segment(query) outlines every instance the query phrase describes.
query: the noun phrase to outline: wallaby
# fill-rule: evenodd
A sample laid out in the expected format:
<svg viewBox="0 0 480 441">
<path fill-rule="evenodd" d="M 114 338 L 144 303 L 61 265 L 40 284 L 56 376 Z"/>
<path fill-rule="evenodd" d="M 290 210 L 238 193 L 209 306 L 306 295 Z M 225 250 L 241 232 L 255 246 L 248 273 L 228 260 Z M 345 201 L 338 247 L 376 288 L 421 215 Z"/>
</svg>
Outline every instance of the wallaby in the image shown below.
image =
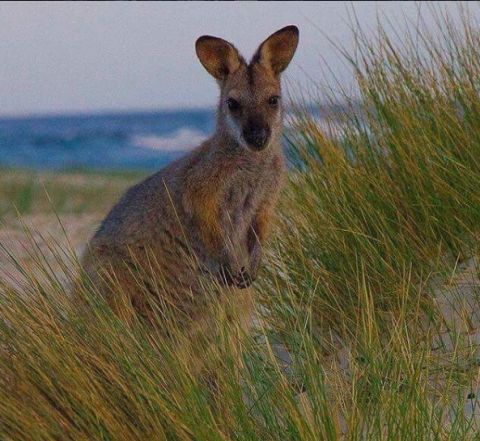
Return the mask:
<svg viewBox="0 0 480 441">
<path fill-rule="evenodd" d="M 119 286 L 137 313 L 149 315 L 148 291 L 162 303 L 172 305 L 192 323 L 198 318 L 204 281 L 209 278 L 231 287 L 230 293 L 250 285 L 257 275 L 265 242 L 286 170 L 281 144 L 282 122 L 282 105 L 280 75 L 290 63 L 298 44 L 299 32 L 296 26 L 287 26 L 273 34 L 262 43 L 248 64 L 232 44 L 220 38 L 202 35 L 196 42 L 196 53 L 203 66 L 217 81 L 220 87 L 216 131 L 211 137 L 191 152 L 128 190 L 107 216 L 89 244 L 82 262 L 86 273 L 114 309 L 119 309 Z M 163 283 L 161 290 L 148 281 L 147 274 Z"/>
</svg>

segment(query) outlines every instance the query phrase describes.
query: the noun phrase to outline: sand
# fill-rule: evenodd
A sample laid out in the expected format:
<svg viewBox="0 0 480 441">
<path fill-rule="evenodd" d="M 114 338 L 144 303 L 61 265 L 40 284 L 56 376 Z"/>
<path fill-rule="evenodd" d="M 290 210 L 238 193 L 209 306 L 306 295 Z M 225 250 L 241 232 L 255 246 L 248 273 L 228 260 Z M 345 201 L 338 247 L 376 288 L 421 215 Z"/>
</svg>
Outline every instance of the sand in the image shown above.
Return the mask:
<svg viewBox="0 0 480 441">
<path fill-rule="evenodd" d="M 38 214 L 24 216 L 20 219 L 12 218 L 4 220 L 0 228 L 0 274 L 7 277 L 16 287 L 25 283 L 11 256 L 7 254 L 6 250 L 19 262 L 24 266 L 35 268 L 36 255 L 44 255 L 53 269 L 61 273 L 61 264 L 58 260 L 59 256 L 65 261 L 74 260 L 73 253 L 78 259 L 82 254 L 88 239 L 93 235 L 101 220 L 101 214 L 88 214 L 68 214 L 60 215 L 58 219 L 53 215 Z M 60 249 L 69 250 L 68 254 L 57 252 L 53 257 L 52 250 Z"/>
</svg>

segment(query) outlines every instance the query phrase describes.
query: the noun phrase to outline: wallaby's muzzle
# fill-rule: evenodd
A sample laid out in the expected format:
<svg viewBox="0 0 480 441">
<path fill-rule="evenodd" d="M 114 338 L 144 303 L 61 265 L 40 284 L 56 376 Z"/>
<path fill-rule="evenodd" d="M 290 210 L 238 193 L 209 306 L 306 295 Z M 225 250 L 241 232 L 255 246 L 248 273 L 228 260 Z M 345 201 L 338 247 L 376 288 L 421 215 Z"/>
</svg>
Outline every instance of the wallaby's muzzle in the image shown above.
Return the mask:
<svg viewBox="0 0 480 441">
<path fill-rule="evenodd" d="M 270 127 L 260 124 L 251 121 L 243 130 L 242 134 L 245 141 L 250 149 L 258 151 L 263 150 L 267 145 L 270 138 L 271 132 Z"/>
</svg>

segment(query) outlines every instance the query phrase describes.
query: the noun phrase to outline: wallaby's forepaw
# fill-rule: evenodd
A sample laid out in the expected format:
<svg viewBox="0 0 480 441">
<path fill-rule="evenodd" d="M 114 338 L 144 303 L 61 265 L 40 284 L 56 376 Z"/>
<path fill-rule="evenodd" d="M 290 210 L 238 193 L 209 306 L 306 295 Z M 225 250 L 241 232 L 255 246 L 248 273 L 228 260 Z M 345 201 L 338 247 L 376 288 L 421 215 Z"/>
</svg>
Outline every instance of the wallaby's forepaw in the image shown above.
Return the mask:
<svg viewBox="0 0 480 441">
<path fill-rule="evenodd" d="M 239 273 L 236 275 L 235 280 L 235 286 L 241 289 L 247 288 L 248 287 L 253 283 L 254 279 L 251 275 L 245 268 L 246 267 L 242 267 Z"/>
<path fill-rule="evenodd" d="M 242 267 L 238 273 L 234 273 L 224 264 L 221 269 L 221 277 L 224 284 L 230 286 L 234 286 L 238 288 L 243 289 L 249 287 L 253 283 L 254 279 L 245 268 L 246 267 Z"/>
</svg>

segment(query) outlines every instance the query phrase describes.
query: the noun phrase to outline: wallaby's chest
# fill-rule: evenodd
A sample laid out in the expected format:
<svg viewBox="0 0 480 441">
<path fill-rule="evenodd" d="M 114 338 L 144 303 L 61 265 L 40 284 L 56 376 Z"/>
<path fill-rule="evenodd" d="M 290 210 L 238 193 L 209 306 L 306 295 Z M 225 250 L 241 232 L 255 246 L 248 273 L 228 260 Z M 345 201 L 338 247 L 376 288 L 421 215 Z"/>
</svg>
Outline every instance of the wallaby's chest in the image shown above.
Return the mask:
<svg viewBox="0 0 480 441">
<path fill-rule="evenodd" d="M 265 170 L 259 170 L 255 172 L 240 170 L 232 175 L 224 190 L 220 209 L 223 214 L 223 222 L 226 226 L 238 231 L 248 227 L 256 213 L 269 196 L 268 194 L 274 185 L 272 181 L 276 178 Z"/>
</svg>

